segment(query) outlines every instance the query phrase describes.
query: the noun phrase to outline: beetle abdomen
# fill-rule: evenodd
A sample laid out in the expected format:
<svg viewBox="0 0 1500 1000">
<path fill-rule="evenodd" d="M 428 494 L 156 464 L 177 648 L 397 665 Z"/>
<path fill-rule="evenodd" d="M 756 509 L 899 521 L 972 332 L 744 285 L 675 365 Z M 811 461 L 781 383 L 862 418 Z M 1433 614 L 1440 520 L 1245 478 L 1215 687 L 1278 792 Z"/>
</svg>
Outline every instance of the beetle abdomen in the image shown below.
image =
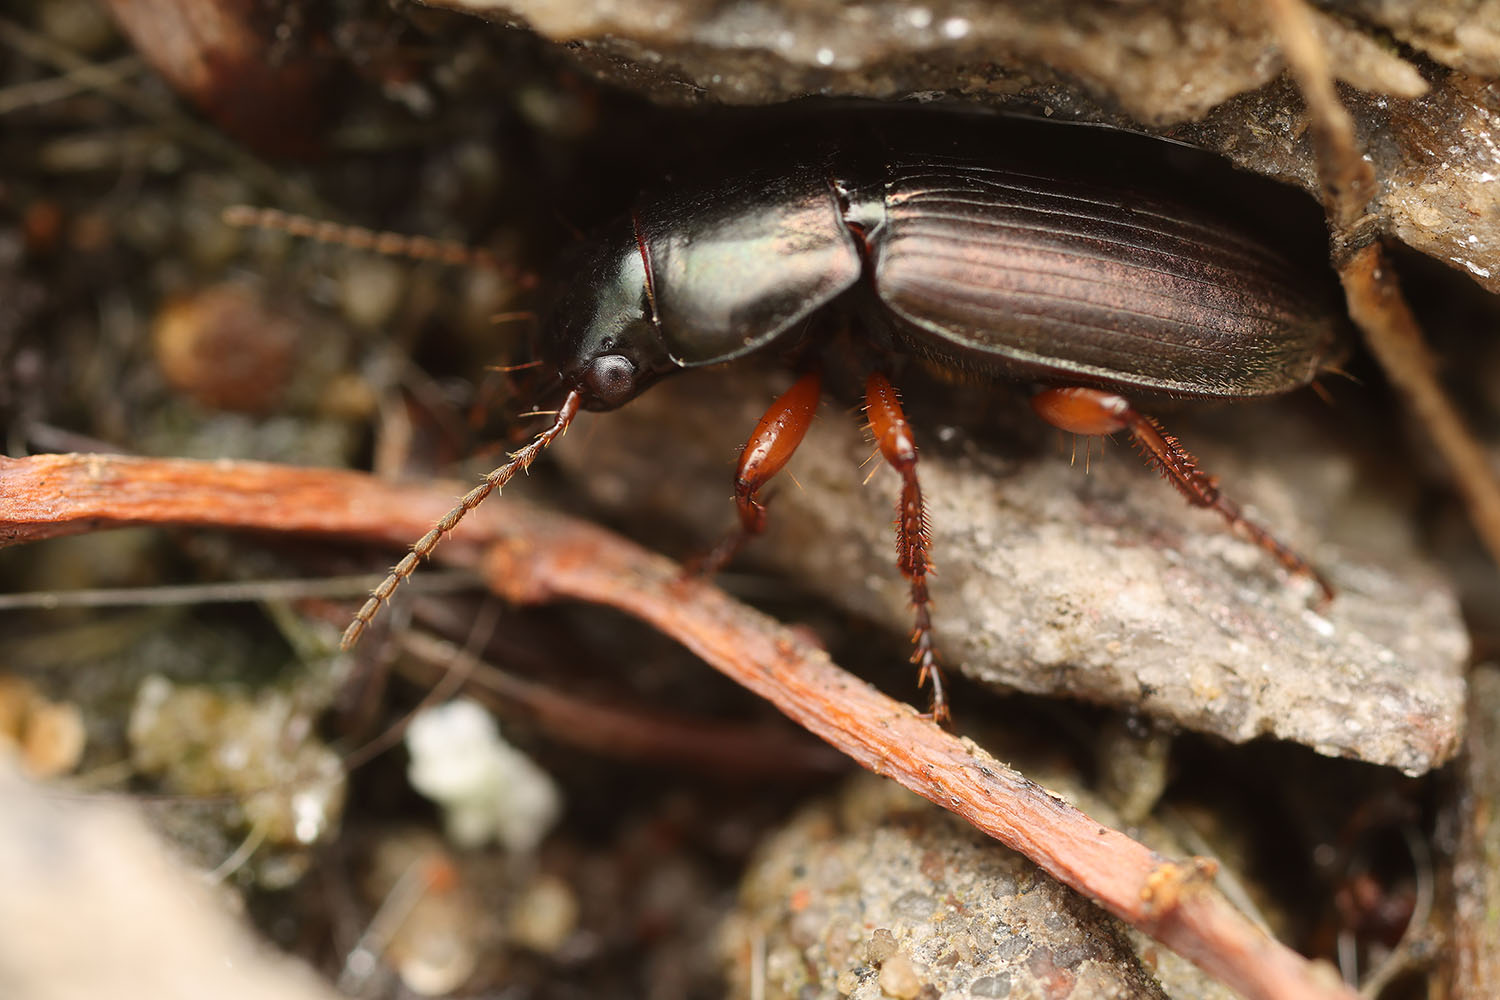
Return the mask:
<svg viewBox="0 0 1500 1000">
<path fill-rule="evenodd" d="M 885 220 L 872 247 L 876 295 L 899 317 L 919 351 L 969 368 L 1191 396 L 1250 397 L 1284 392 L 1306 383 L 1329 361 L 1336 329 L 1332 312 L 1302 292 L 1299 277 L 1276 255 L 1250 238 L 1188 214 L 1114 191 L 1029 176 L 964 159 L 898 160 L 888 167 L 884 196 Z"/>
</svg>

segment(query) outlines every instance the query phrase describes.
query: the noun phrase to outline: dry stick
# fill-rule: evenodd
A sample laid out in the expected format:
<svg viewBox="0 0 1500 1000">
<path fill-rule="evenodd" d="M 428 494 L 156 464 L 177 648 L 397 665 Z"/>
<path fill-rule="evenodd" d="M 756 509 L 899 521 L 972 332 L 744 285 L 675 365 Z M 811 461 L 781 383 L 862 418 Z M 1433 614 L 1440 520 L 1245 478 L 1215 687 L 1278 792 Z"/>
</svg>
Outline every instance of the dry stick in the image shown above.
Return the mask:
<svg viewBox="0 0 1500 1000">
<path fill-rule="evenodd" d="M 1492 663 L 1481 666 L 1471 673 L 1465 758 L 1461 768 L 1461 788 L 1458 801 L 1459 832 L 1452 879 L 1454 887 L 1451 947 L 1453 972 L 1449 995 L 1455 1000 L 1491 1000 L 1500 995 L 1500 934 L 1496 934 L 1500 902 L 1500 825 L 1493 818 L 1500 814 L 1500 667 Z"/>
<path fill-rule="evenodd" d="M 510 674 L 463 651 L 454 644 L 414 630 L 394 637 L 406 654 L 397 667 L 413 683 L 429 685 L 439 681 L 457 666 L 467 674 L 466 693 L 502 716 L 521 716 L 555 742 L 619 760 L 639 761 L 712 776 L 720 780 L 788 782 L 811 777 L 823 777 L 849 770 L 847 760 L 787 724 L 742 723 L 696 717 L 639 706 L 622 706 L 592 701 L 569 692 Z"/>
<path fill-rule="evenodd" d="M 214 603 L 252 603 L 270 601 L 302 601 L 312 599 L 350 599 L 364 596 L 383 578 L 379 573 L 355 576 L 327 577 L 312 579 L 268 579 L 213 583 L 105 588 L 59 591 L 52 590 L 0 595 L 0 612 L 24 610 L 55 610 L 65 608 L 100 608 L 204 605 Z M 416 589 L 431 593 L 473 588 L 472 575 L 460 572 L 425 573 Z"/>
<path fill-rule="evenodd" d="M 1324 971 L 1259 930 L 1212 886 L 1213 862 L 1203 859 L 1180 862 L 1165 859 L 1123 833 L 1107 828 L 993 758 L 972 742 L 952 735 L 833 664 L 822 650 L 702 580 L 682 577 L 680 566 L 596 527 L 536 511 L 523 533 L 509 534 L 491 549 L 482 568 L 494 591 L 520 603 L 579 598 L 623 610 L 674 637 L 721 672 L 776 705 L 786 715 L 873 772 L 888 777 L 950 811 L 1036 862 L 1046 871 L 1254 1000 L 1353 997 L 1330 970 Z"/>
<path fill-rule="evenodd" d="M 31 109 L 67 99 L 94 88 L 98 81 L 106 77 L 118 81 L 141 72 L 144 64 L 138 55 L 132 54 L 91 66 L 98 75 L 91 80 L 81 79 L 76 71 L 65 72 L 58 76 L 19 83 L 0 88 L 0 118 L 26 108 Z"/>
<path fill-rule="evenodd" d="M 1317 169 L 1326 211 L 1336 228 L 1336 238 L 1344 236 L 1366 216 L 1367 206 L 1376 193 L 1373 168 L 1363 157 L 1354 132 L 1354 121 L 1339 99 L 1326 54 L 1304 0 L 1267 0 L 1264 8 L 1288 66 L 1302 94 L 1309 113 Z"/>
<path fill-rule="evenodd" d="M 478 509 L 437 554 L 442 561 L 473 562 L 476 542 L 493 542 L 483 569 L 494 590 L 513 599 L 535 601 L 567 596 L 609 604 L 653 624 L 850 757 L 958 814 L 1123 919 L 1185 956 L 1252 1000 L 1353 1000 L 1354 994 L 1255 926 L 1210 885 L 1211 861 L 1172 862 L 1093 820 L 984 753 L 978 747 L 918 718 L 915 710 L 874 691 L 789 630 L 701 581 L 684 581 L 678 566 L 592 526 L 509 500 Z M 360 474 L 242 462 L 204 462 L 105 456 L 50 455 L 0 460 L 0 544 L 142 523 L 182 523 L 384 540 L 398 546 L 449 505 L 444 486 L 420 488 L 387 484 Z"/>
<path fill-rule="evenodd" d="M 317 534 L 402 547 L 451 507 L 453 484 L 396 484 L 351 471 L 300 468 L 250 461 L 208 461 L 86 454 L 49 454 L 17 459 L 0 456 L 0 546 L 139 524 L 165 524 Z M 452 565 L 474 565 L 480 545 L 500 535 L 498 512 L 482 507 L 453 533 L 439 560 Z"/>
<path fill-rule="evenodd" d="M 1353 321 L 1360 327 L 1372 352 L 1449 465 L 1476 529 L 1495 562 L 1500 563 L 1500 476 L 1482 445 L 1469 430 L 1437 380 L 1438 364 L 1400 290 L 1396 275 L 1372 229 L 1378 218 L 1368 210 L 1375 193 L 1373 168 L 1363 156 L 1351 116 L 1339 100 L 1325 52 L 1313 28 L 1311 16 L 1303 0 L 1268 0 L 1265 9 L 1307 106 L 1326 211 L 1334 226 L 1332 249 Z"/>
<path fill-rule="evenodd" d="M 1342 263 L 1340 272 L 1352 318 L 1363 329 L 1369 347 L 1454 472 L 1456 486 L 1468 508 L 1476 529 L 1495 562 L 1500 563 L 1500 479 L 1484 446 L 1472 434 L 1437 380 L 1438 363 L 1426 343 L 1419 325 L 1403 297 L 1395 273 L 1380 244 L 1372 244 L 1355 252 Z"/>
</svg>

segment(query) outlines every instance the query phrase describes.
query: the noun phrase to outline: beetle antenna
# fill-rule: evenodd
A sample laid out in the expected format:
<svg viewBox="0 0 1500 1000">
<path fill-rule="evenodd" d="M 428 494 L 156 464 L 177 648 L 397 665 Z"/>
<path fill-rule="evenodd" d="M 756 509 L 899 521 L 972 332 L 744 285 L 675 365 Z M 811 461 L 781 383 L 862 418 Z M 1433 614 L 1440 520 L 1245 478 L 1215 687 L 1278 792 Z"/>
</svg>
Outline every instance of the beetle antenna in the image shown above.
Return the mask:
<svg viewBox="0 0 1500 1000">
<path fill-rule="evenodd" d="M 250 228 L 274 231 L 327 244 L 332 244 L 420 261 L 434 261 L 453 266 L 484 267 L 508 276 L 525 288 L 535 287 L 536 275 L 502 262 L 490 251 L 454 241 L 382 231 L 324 220 L 274 209 L 247 205 L 232 205 L 223 210 L 220 217 L 225 224 L 235 228 Z"/>
<path fill-rule="evenodd" d="M 485 370 L 498 373 L 509 374 L 520 371 L 538 368 L 545 364 L 544 360 L 539 359 L 529 362 L 507 365 L 495 365 L 485 366 Z"/>
<path fill-rule="evenodd" d="M 467 514 L 481 504 L 492 493 L 504 487 L 517 472 L 526 471 L 539 454 L 554 440 L 565 432 L 581 407 L 582 393 L 576 389 L 570 391 L 557 412 L 553 423 L 524 447 L 511 454 L 508 462 L 488 473 L 482 483 L 472 489 L 442 518 L 416 542 L 380 585 L 376 587 L 344 632 L 339 645 L 346 650 L 356 643 L 375 615 L 401 582 L 412 574 L 423 559 L 430 555 L 442 539 L 454 529 Z"/>
<path fill-rule="evenodd" d="M 537 313 L 531 310 L 515 310 L 513 311 L 495 313 L 488 317 L 489 322 L 496 325 L 519 322 L 524 322 L 534 324 L 537 320 Z"/>
</svg>

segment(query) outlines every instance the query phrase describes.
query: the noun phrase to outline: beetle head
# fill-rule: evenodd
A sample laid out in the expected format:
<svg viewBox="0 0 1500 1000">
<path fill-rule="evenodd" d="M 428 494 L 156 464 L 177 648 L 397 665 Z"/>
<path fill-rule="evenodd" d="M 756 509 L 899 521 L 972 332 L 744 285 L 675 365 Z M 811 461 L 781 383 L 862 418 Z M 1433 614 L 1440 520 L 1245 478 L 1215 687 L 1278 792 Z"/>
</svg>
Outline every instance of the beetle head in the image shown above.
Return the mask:
<svg viewBox="0 0 1500 1000">
<path fill-rule="evenodd" d="M 585 409 L 612 410 L 632 399 L 662 374 L 674 369 L 652 311 L 646 266 L 631 225 L 627 222 L 587 249 L 575 263 L 570 281 L 557 297 L 542 330 L 542 353 L 566 387 L 580 391 Z"/>
</svg>

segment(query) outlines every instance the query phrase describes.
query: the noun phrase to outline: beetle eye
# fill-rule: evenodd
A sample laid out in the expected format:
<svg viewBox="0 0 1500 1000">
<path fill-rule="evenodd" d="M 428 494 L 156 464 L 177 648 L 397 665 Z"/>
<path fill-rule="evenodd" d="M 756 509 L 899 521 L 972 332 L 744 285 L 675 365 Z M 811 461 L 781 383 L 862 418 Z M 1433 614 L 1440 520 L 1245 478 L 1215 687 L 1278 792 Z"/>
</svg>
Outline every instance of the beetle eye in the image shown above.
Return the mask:
<svg viewBox="0 0 1500 1000">
<path fill-rule="evenodd" d="M 600 403 L 610 407 L 622 405 L 634 396 L 637 390 L 635 365 L 625 356 L 612 354 L 595 357 L 583 373 L 582 384 L 587 393 Z"/>
</svg>

